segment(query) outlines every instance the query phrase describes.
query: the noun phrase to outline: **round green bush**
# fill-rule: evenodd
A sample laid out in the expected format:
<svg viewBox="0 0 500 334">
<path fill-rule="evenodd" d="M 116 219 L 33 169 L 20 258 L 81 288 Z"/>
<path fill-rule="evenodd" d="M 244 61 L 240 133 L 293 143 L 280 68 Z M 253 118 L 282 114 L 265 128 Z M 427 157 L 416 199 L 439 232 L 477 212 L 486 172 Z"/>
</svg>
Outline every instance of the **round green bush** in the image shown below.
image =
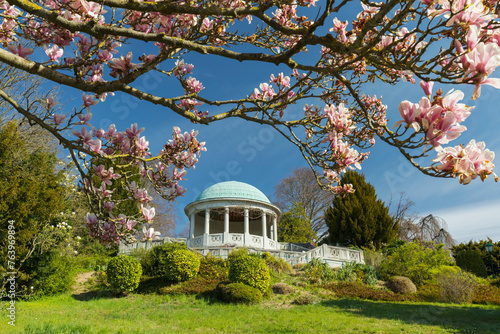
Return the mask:
<svg viewBox="0 0 500 334">
<path fill-rule="evenodd" d="M 272 270 L 278 273 L 291 273 L 293 269 L 291 265 L 283 259 L 281 258 L 277 258 L 271 255 L 269 255 L 269 256 L 265 258 L 263 257 L 268 267 Z M 262 253 L 265 254 L 267 253 Z"/>
<path fill-rule="evenodd" d="M 236 258 L 230 262 L 229 275 L 229 280 L 234 283 L 243 283 L 258 289 L 263 293 L 269 288 L 270 280 L 270 276 L 269 269 L 266 264 L 262 259 L 252 256 L 244 255 Z"/>
<path fill-rule="evenodd" d="M 456 255 L 456 263 L 461 269 L 471 273 L 479 277 L 487 278 L 487 268 L 483 261 L 482 257 L 480 253 L 474 250 L 461 250 Z"/>
<path fill-rule="evenodd" d="M 293 303 L 297 305 L 308 305 L 313 304 L 317 302 L 317 297 L 312 294 L 308 292 L 304 292 L 294 299 Z"/>
<path fill-rule="evenodd" d="M 129 292 L 134 290 L 138 287 L 142 273 L 142 268 L 140 262 L 136 258 L 124 255 L 120 255 L 111 259 L 108 264 L 106 274 L 108 281 L 113 288 L 121 292 Z"/>
<path fill-rule="evenodd" d="M 280 282 L 272 285 L 272 289 L 273 293 L 278 294 L 289 294 L 293 292 L 294 290 L 294 288 L 286 283 L 282 282 Z"/>
<path fill-rule="evenodd" d="M 143 274 L 152 277 L 160 277 L 166 275 L 165 267 L 165 259 L 169 253 L 175 250 L 182 249 L 188 249 L 185 243 L 172 242 L 153 247 L 149 250 L 141 260 L 141 264 L 143 268 Z"/>
<path fill-rule="evenodd" d="M 219 284 L 217 288 L 222 299 L 224 301 L 232 303 L 238 303 L 253 304 L 262 302 L 263 298 L 261 291 L 255 288 L 245 284 L 241 283 L 231 283 L 227 284 Z"/>
<path fill-rule="evenodd" d="M 187 249 L 176 249 L 165 255 L 163 262 L 165 274 L 166 279 L 172 282 L 180 282 L 189 280 L 197 275 L 200 267 L 200 260 L 197 254 Z"/>
<path fill-rule="evenodd" d="M 415 293 L 417 290 L 415 284 L 409 278 L 400 276 L 395 276 L 388 280 L 387 285 L 388 288 L 395 293 L 404 294 L 408 294 Z"/>
<path fill-rule="evenodd" d="M 227 279 L 229 267 L 229 263 L 224 259 L 207 254 L 207 256 L 201 258 L 200 263 L 199 271 L 198 275 L 204 278 L 210 279 L 214 279 L 222 281 Z"/>
</svg>

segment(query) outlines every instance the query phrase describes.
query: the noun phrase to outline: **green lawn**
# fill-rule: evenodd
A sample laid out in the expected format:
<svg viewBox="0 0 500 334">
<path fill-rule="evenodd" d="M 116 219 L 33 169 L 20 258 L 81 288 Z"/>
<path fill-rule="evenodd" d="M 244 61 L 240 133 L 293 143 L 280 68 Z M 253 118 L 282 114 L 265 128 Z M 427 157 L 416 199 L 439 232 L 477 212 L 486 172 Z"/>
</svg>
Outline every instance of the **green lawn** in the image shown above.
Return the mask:
<svg viewBox="0 0 500 334">
<path fill-rule="evenodd" d="M 500 333 L 500 307 L 486 306 L 469 306 L 417 303 L 393 303 L 343 299 L 326 301 L 313 305 L 302 306 L 285 304 L 280 305 L 280 301 L 268 302 L 261 305 L 248 306 L 214 303 L 188 296 L 171 297 L 152 294 L 142 295 L 135 294 L 121 298 L 104 297 L 85 300 L 68 295 L 46 298 L 37 301 L 16 303 L 16 328 L 7 324 L 6 309 L 7 303 L 1 303 L 0 333 L 55 333 L 59 334 L 80 333 L 84 334 L 103 333 L 253 333 L 449 333 Z"/>
</svg>

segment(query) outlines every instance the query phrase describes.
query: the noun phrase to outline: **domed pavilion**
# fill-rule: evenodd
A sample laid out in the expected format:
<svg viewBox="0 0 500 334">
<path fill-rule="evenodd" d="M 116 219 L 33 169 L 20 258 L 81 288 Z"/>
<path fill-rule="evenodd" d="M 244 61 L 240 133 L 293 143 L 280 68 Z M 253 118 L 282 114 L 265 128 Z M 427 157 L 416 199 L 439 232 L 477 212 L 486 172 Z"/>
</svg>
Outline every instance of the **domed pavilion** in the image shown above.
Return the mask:
<svg viewBox="0 0 500 334">
<path fill-rule="evenodd" d="M 203 248 L 217 246 L 243 246 L 261 249 L 280 250 L 280 245 L 277 240 L 277 223 L 281 215 L 279 208 L 272 204 L 266 196 L 258 189 L 248 184 L 234 181 L 228 181 L 216 184 L 204 190 L 195 201 L 187 205 L 184 210 L 190 221 L 190 230 L 187 242 L 188 246 L 194 248 Z"/>
</svg>

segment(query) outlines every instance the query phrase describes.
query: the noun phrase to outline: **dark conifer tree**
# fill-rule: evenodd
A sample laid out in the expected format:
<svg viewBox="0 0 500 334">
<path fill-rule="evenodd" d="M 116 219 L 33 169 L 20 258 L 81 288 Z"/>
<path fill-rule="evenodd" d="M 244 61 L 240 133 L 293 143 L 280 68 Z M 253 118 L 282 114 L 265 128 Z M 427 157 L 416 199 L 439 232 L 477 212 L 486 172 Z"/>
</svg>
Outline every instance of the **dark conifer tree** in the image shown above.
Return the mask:
<svg viewBox="0 0 500 334">
<path fill-rule="evenodd" d="M 370 247 L 372 245 L 379 249 L 384 243 L 388 243 L 396 237 L 397 233 L 397 225 L 393 218 L 389 215 L 389 210 L 381 200 L 377 198 L 374 187 L 365 181 L 364 175 L 353 171 L 347 171 L 344 175 L 341 181 L 342 184 L 352 184 L 356 192 L 342 196 L 335 197 L 331 207 L 326 210 L 325 215 L 326 224 L 328 225 L 329 233 L 328 241 L 332 244 L 338 244 L 344 246 Z"/>
</svg>

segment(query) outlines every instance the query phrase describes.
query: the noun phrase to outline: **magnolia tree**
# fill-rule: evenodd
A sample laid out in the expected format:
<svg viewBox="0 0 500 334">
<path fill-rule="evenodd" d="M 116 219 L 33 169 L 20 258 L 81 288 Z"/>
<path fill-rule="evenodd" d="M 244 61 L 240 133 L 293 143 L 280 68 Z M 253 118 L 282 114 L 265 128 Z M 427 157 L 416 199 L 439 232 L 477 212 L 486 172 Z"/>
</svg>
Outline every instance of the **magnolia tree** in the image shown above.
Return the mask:
<svg viewBox="0 0 500 334">
<path fill-rule="evenodd" d="M 142 184 L 146 181 L 170 201 L 185 192 L 179 184 L 188 169 L 195 166 L 198 156 L 205 146 L 196 139 L 196 132 L 184 133 L 175 126 L 172 137 L 159 153 L 152 154 L 138 124 L 121 131 L 112 125 L 107 130 L 91 126 L 92 107 L 119 92 L 167 108 L 193 122 L 205 124 L 233 117 L 273 127 L 298 147 L 310 165 L 319 169 L 327 182 L 318 182 L 338 194 L 354 191 L 350 185 L 338 186 L 339 177 L 348 169 L 360 168 L 377 138 L 396 147 L 419 170 L 431 176 L 457 177 L 463 185 L 478 177 L 483 180 L 493 173 L 493 153 L 486 149 L 484 143 L 472 140 L 468 144 L 450 145 L 466 128 L 461 124 L 474 109 L 460 102 L 465 96 L 461 91 L 433 92 L 433 82 L 474 85 L 473 99 L 480 98 L 482 84 L 500 88 L 500 80 L 490 76 L 500 62 L 500 6 L 496 0 L 389 0 L 377 3 L 363 0 L 326 1 L 308 0 L 257 1 L 239 0 L 166 1 L 103 0 L 97 2 L 81 0 L 13 1 L 1 1 L 0 61 L 18 69 L 82 91 L 82 109 L 56 113 L 52 111 L 56 103 L 51 97 L 45 101 L 46 112 L 42 115 L 32 115 L 3 90 L 0 96 L 31 122 L 48 130 L 69 150 L 83 177 L 84 189 L 94 209 L 85 218 L 92 234 L 107 243 L 129 241 L 139 226 L 152 221 L 155 213 L 148 204 L 150 198 Z M 282 73 L 269 73 L 269 81 L 255 83 L 255 90 L 225 100 L 210 99 L 205 95 L 203 83 L 196 79 L 194 67 L 186 57 L 190 53 L 215 56 L 256 65 L 266 63 L 281 65 Z M 425 93 L 419 102 L 403 101 L 399 104 L 400 121 L 388 125 L 386 107 L 379 97 L 362 94 L 364 86 L 377 82 L 395 84 L 401 81 L 418 82 Z M 169 89 L 159 94 L 140 87 L 136 80 L 152 70 L 164 76 L 171 86 L 177 85 L 182 91 Z M 157 50 L 150 54 L 123 51 L 126 44 L 146 42 Z M 286 109 L 293 104 L 304 108 L 303 116 L 293 119 Z M 211 115 L 206 110 L 210 108 L 221 112 Z M 127 201 L 136 206 L 125 210 Z M 155 233 L 147 229 L 149 238 Z"/>
</svg>

